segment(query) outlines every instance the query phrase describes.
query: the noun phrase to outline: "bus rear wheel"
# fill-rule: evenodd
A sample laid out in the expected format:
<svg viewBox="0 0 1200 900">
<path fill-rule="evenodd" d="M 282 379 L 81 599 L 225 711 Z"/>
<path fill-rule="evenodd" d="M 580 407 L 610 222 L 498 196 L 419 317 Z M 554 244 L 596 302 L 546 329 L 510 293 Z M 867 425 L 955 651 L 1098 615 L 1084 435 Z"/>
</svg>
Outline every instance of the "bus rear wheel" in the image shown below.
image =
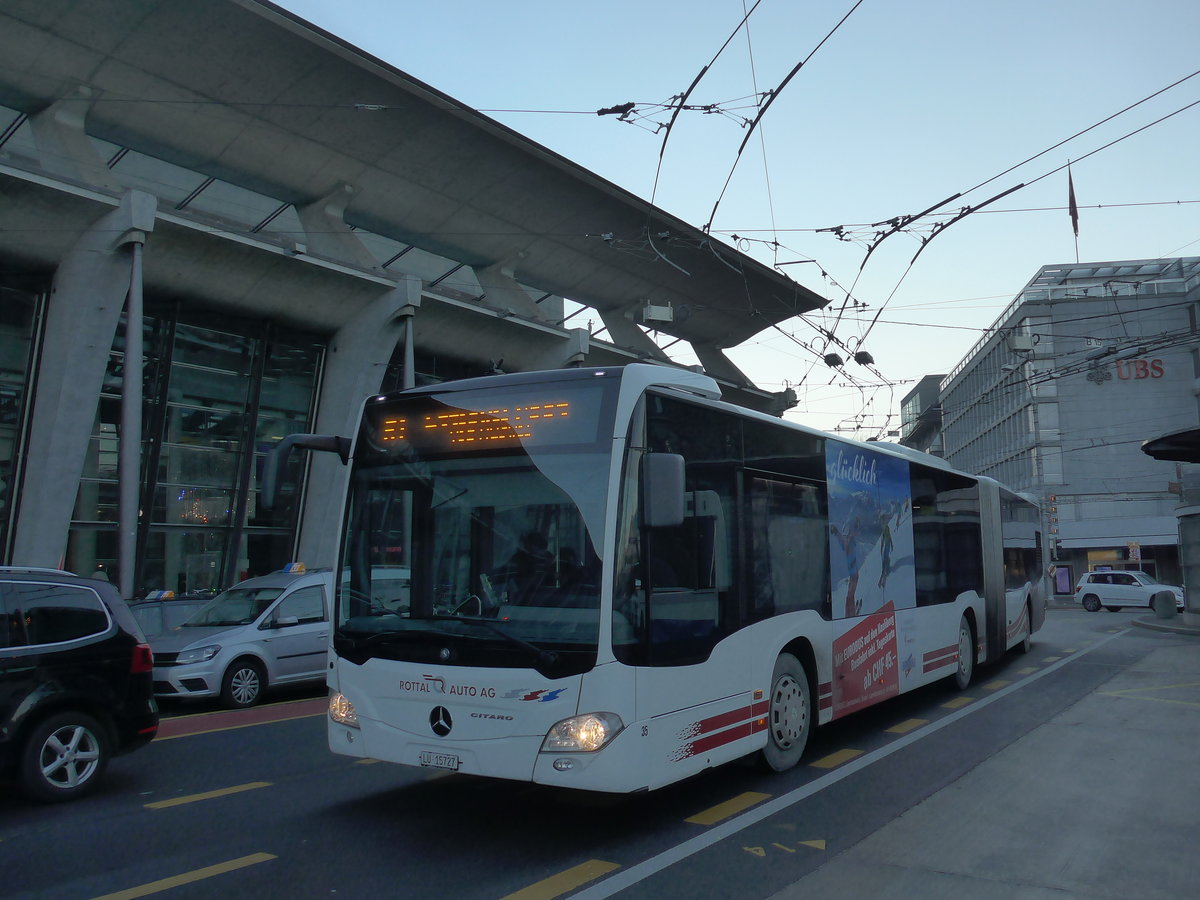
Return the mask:
<svg viewBox="0 0 1200 900">
<path fill-rule="evenodd" d="M 1032 650 L 1032 623 L 1031 606 L 1028 600 L 1025 605 L 1025 618 L 1027 622 L 1027 631 L 1025 637 L 1018 646 L 1020 653 L 1027 654 Z"/>
<path fill-rule="evenodd" d="M 768 740 L 762 751 L 762 760 L 768 769 L 779 772 L 793 768 L 801 759 L 812 728 L 811 690 L 805 669 L 796 657 L 788 653 L 783 653 L 777 658 L 772 677 L 768 714 Z"/>
<path fill-rule="evenodd" d="M 974 639 L 974 631 L 968 618 L 964 615 L 960 620 L 960 625 L 958 643 L 958 666 L 954 675 L 954 682 L 958 690 L 966 690 L 969 686 L 973 676 L 975 664 Z"/>
</svg>

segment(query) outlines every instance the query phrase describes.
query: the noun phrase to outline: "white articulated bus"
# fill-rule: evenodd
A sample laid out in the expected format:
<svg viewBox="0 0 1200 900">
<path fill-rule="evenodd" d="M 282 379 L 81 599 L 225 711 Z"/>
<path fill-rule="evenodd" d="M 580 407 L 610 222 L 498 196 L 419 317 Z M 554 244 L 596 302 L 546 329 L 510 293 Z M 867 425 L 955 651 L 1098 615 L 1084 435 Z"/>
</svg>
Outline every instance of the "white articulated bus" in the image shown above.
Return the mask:
<svg viewBox="0 0 1200 900">
<path fill-rule="evenodd" d="M 637 363 L 622 368 L 572 369 L 464 380 L 369 399 L 355 439 L 297 435 L 296 446 L 339 450 L 351 465 L 329 665 L 328 745 L 339 754 L 572 788 L 618 793 L 654 789 L 756 752 L 775 771 L 798 763 L 813 727 L 942 678 L 967 686 L 976 665 L 1027 644 L 1045 618 L 1046 592 L 1038 507 L 990 480 L 955 471 L 941 460 L 894 445 L 849 441 L 722 402 L 717 384 L 702 374 Z M 372 572 L 401 566 L 412 571 L 407 602 L 376 600 Z"/>
</svg>

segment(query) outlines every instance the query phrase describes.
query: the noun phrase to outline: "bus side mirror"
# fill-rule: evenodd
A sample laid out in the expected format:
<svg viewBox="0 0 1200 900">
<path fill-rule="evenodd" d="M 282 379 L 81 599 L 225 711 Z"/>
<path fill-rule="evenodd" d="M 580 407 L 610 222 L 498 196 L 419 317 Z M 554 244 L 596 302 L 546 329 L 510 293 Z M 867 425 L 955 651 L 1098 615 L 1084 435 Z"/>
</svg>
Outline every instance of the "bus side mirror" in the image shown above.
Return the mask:
<svg viewBox="0 0 1200 900">
<path fill-rule="evenodd" d="M 331 435 L 305 434 L 291 434 L 280 440 L 272 450 L 267 453 L 264 460 L 260 490 L 259 505 L 264 509 L 272 509 L 277 501 L 284 469 L 293 449 L 303 449 L 337 453 L 343 464 L 348 462 L 351 445 L 350 438 Z"/>
<path fill-rule="evenodd" d="M 666 453 L 647 453 L 642 459 L 642 493 L 644 526 L 651 528 L 676 527 L 683 523 L 685 516 L 685 463 L 682 455 Z"/>
</svg>

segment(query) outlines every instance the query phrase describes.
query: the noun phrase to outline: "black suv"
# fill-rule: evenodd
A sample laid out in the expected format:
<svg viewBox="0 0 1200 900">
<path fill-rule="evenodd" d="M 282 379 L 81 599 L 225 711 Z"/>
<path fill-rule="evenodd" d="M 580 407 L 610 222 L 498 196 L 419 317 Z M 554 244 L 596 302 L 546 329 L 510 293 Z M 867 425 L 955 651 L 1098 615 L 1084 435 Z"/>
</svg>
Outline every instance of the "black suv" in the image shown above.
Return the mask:
<svg viewBox="0 0 1200 900">
<path fill-rule="evenodd" d="M 0 567 L 0 774 L 17 780 L 28 795 L 42 801 L 68 800 L 86 793 L 98 784 L 111 757 L 143 746 L 156 735 L 159 717 L 153 694 L 151 651 L 132 613 L 111 584 L 55 570 Z"/>
</svg>

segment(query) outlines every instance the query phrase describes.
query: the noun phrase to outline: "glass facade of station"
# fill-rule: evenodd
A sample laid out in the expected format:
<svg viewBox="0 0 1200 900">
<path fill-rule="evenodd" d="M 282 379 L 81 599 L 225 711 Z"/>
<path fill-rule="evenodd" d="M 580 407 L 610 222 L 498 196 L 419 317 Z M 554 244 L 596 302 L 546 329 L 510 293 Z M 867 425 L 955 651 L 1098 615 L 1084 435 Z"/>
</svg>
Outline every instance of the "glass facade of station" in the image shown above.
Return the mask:
<svg viewBox="0 0 1200 900">
<path fill-rule="evenodd" d="M 36 294 L 0 285 L 0 548 L 7 547 L 13 524 L 23 417 L 27 404 L 30 361 L 37 314 L 40 309 L 40 297 Z"/>
<path fill-rule="evenodd" d="M 296 535 L 301 455 L 293 457 L 279 505 L 269 511 L 257 507 L 257 489 L 265 453 L 286 434 L 311 431 L 324 354 L 324 342 L 314 336 L 283 330 L 270 323 L 184 310 L 177 304 L 149 305 L 144 321 L 142 471 L 136 583 L 138 592 L 165 589 L 179 593 L 214 590 L 251 575 L 275 570 L 291 560 Z M 97 573 L 117 581 L 118 472 L 125 323 L 123 318 L 111 349 L 80 482 L 63 566 L 80 574 Z M 31 356 L 36 343 L 36 325 L 45 295 L 4 289 L 0 311 L 0 537 L 9 548 L 16 504 L 34 500 L 16 496 L 28 401 L 32 393 Z"/>
</svg>

